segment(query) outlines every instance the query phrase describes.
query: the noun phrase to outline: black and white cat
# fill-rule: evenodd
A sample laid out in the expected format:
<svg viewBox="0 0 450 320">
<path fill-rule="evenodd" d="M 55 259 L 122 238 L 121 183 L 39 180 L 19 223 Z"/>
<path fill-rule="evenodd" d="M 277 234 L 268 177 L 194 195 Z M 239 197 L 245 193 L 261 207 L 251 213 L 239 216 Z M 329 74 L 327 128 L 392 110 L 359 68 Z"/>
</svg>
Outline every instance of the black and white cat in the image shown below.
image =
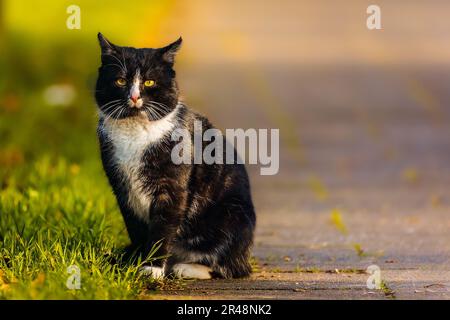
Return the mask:
<svg viewBox="0 0 450 320">
<path fill-rule="evenodd" d="M 177 85 L 173 68 L 175 54 L 181 45 L 182 39 L 160 49 L 123 47 L 114 45 L 98 33 L 101 50 L 101 62 L 95 95 L 99 112 L 98 137 L 100 142 L 102 162 L 123 216 L 131 242 L 127 252 L 147 255 L 155 243 L 162 240 L 158 255 L 168 256 L 154 265 L 146 267 L 145 272 L 157 277 L 172 275 L 190 278 L 206 279 L 216 276 L 227 278 L 248 276 L 251 271 L 249 259 L 255 225 L 255 216 L 247 173 L 243 164 L 174 164 L 171 160 L 171 150 L 177 142 L 171 140 L 171 133 L 176 129 L 188 129 L 193 139 L 193 121 L 202 121 L 203 131 L 213 127 L 207 119 L 189 109 L 179 101 Z"/>
</svg>

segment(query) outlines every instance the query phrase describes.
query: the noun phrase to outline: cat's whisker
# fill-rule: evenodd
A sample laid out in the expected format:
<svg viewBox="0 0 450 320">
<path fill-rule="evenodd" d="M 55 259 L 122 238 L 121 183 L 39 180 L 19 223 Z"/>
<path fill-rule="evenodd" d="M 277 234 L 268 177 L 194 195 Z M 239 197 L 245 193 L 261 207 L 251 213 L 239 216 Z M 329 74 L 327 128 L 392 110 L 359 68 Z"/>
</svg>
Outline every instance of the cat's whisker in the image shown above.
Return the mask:
<svg viewBox="0 0 450 320">
<path fill-rule="evenodd" d="M 166 110 L 164 111 L 169 111 L 170 108 L 166 105 L 162 103 L 154 101 L 149 101 L 149 103 L 156 105 L 157 105 L 161 108 L 163 108 Z"/>
<path fill-rule="evenodd" d="M 155 108 L 152 107 L 154 106 L 146 106 L 147 109 L 151 111 L 153 111 L 151 112 L 157 115 L 162 116 L 161 112 L 159 111 Z M 148 108 L 151 107 L 153 108 Z"/>
<path fill-rule="evenodd" d="M 157 120 L 163 117 L 157 113 L 156 113 L 154 109 L 146 107 L 146 109 L 149 113 L 151 116 L 152 120 Z"/>
<path fill-rule="evenodd" d="M 127 66 L 126 65 L 126 61 L 124 57 L 124 50 L 122 50 L 122 56 L 123 64 L 125 68 L 126 73 L 128 73 Z"/>
<path fill-rule="evenodd" d="M 113 122 L 112 128 L 112 132 L 114 133 L 117 127 L 116 125 L 119 121 L 122 114 L 126 109 L 123 105 L 121 109 L 120 107 L 115 110 L 114 113 L 117 113 L 117 118 L 113 117 L 111 118 Z"/>
<path fill-rule="evenodd" d="M 164 118 L 167 114 L 168 113 L 154 107 L 150 108 L 157 114 L 158 114 L 160 118 Z"/>
<path fill-rule="evenodd" d="M 156 118 L 162 118 L 165 116 L 160 112 L 162 111 L 159 111 L 151 105 L 145 105 L 145 108 L 151 112 L 152 114 L 156 115 Z"/>
<path fill-rule="evenodd" d="M 105 108 L 104 109 L 104 110 L 102 111 L 107 112 L 118 105 L 124 105 L 124 101 L 123 99 L 119 99 L 115 101 L 116 102 L 109 105 Z"/>
<path fill-rule="evenodd" d="M 118 118 L 116 117 L 123 109 L 124 111 L 124 109 L 123 105 L 119 105 L 114 111 L 111 115 L 113 117 L 116 119 Z"/>
<path fill-rule="evenodd" d="M 105 107 L 111 104 L 116 103 L 122 100 L 123 99 L 115 99 L 117 100 L 113 100 L 106 103 L 98 107 L 100 108 L 100 109 Z"/>
<path fill-rule="evenodd" d="M 121 108 L 121 109 L 117 117 L 119 120 L 123 114 L 126 110 L 126 108 Z"/>
<path fill-rule="evenodd" d="M 105 106 L 112 103 L 117 102 L 123 99 L 115 99 L 117 100 L 113 100 L 106 103 L 100 106 L 101 107 Z"/>
<path fill-rule="evenodd" d="M 109 110 L 103 110 L 101 111 L 104 116 L 103 119 L 104 124 L 111 118 L 111 114 L 116 110 L 113 110 L 113 112 L 108 112 L 113 108 L 118 108 L 119 106 L 119 104 L 115 104 L 111 106 L 112 107 L 107 109 Z"/>
<path fill-rule="evenodd" d="M 111 119 L 114 119 L 115 114 L 122 109 L 123 105 L 116 105 L 114 110 L 111 112 L 105 117 L 104 122 L 105 123 Z"/>
<path fill-rule="evenodd" d="M 160 106 L 166 107 L 168 106 L 164 104 L 156 101 L 151 101 L 149 102 Z"/>
<path fill-rule="evenodd" d="M 124 104 L 121 102 L 117 102 L 113 104 L 108 106 L 102 110 L 104 111 L 105 112 L 106 112 L 119 105 L 120 105 Z"/>
<path fill-rule="evenodd" d="M 156 120 L 157 117 L 155 116 L 153 111 L 152 110 L 148 108 L 144 108 L 144 110 L 151 120 Z"/>
<path fill-rule="evenodd" d="M 166 104 L 152 100 L 149 102 L 157 104 L 161 106 L 163 106 L 167 108 L 169 108 Z"/>
<path fill-rule="evenodd" d="M 108 112 L 119 105 L 120 103 L 121 102 L 117 102 L 117 103 L 110 105 L 107 107 L 102 109 L 103 112 L 106 113 Z"/>
<path fill-rule="evenodd" d="M 154 107 L 153 105 L 151 108 L 151 109 L 162 118 L 166 116 L 169 113 L 167 112 L 162 110 Z"/>
<path fill-rule="evenodd" d="M 155 106 L 159 108 L 164 108 L 164 107 L 160 105 L 153 102 L 148 102 L 149 105 Z"/>
<path fill-rule="evenodd" d="M 148 116 L 147 117 L 151 119 L 151 116 L 146 108 L 143 109 L 144 113 Z"/>
<path fill-rule="evenodd" d="M 156 104 L 153 102 L 147 102 L 146 104 L 153 107 L 165 112 L 169 112 L 170 111 L 168 107 L 167 108 L 160 105 Z"/>
<path fill-rule="evenodd" d="M 108 111 L 104 112 L 106 115 L 110 117 L 113 116 L 116 111 L 121 108 L 121 105 L 119 104 L 112 106 Z"/>
</svg>

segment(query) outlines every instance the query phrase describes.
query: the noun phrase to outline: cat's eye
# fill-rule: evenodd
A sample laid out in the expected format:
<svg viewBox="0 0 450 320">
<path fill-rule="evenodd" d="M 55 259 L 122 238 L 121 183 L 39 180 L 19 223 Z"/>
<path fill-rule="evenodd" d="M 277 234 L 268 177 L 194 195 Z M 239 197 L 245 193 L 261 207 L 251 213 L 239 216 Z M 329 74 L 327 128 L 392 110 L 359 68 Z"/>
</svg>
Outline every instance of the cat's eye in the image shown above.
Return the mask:
<svg viewBox="0 0 450 320">
<path fill-rule="evenodd" d="M 157 83 L 153 80 L 147 80 L 144 82 L 144 86 L 147 87 L 152 87 Z"/>
<path fill-rule="evenodd" d="M 118 78 L 117 80 L 116 78 L 115 84 L 119 86 L 125 86 L 127 82 L 126 79 L 122 78 Z"/>
</svg>

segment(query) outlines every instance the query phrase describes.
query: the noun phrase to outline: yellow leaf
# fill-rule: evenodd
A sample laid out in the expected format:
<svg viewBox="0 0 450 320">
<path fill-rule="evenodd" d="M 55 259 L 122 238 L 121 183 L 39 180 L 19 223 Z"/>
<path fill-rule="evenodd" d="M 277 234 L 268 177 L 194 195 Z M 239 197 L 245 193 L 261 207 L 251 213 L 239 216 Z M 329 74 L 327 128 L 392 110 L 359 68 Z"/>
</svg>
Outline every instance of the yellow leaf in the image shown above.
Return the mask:
<svg viewBox="0 0 450 320">
<path fill-rule="evenodd" d="M 415 168 L 411 167 L 410 167 L 403 170 L 402 175 L 403 179 L 406 181 L 410 183 L 417 183 L 419 178 L 419 176 L 418 172 Z"/>
<path fill-rule="evenodd" d="M 325 186 L 318 177 L 310 177 L 307 182 L 309 188 L 313 191 L 315 195 L 318 200 L 323 200 L 327 199 L 328 195 L 328 192 Z"/>
<path fill-rule="evenodd" d="M 78 174 L 80 171 L 80 166 L 76 164 L 72 164 L 72 166 L 71 164 L 69 170 L 72 175 L 78 175 Z"/>
<path fill-rule="evenodd" d="M 343 221 L 342 215 L 339 209 L 333 209 L 330 216 L 331 221 L 334 225 L 342 234 L 346 235 L 348 232 L 346 227 Z"/>
</svg>

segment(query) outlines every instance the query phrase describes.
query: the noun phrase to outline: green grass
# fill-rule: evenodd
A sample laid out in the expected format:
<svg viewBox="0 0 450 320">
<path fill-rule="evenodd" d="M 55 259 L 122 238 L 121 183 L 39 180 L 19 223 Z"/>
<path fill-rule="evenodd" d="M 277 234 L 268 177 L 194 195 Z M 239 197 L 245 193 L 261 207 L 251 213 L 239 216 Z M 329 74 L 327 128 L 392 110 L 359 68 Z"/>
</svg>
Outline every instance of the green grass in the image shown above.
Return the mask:
<svg viewBox="0 0 450 320">
<path fill-rule="evenodd" d="M 160 283 L 139 275 L 139 262 L 133 265 L 113 263 L 121 258 L 122 250 L 129 242 L 123 221 L 101 165 L 96 134 L 96 110 L 93 97 L 93 91 L 100 58 L 96 33 L 101 30 L 111 38 L 123 43 L 141 45 L 165 43 L 158 26 L 170 11 L 171 0 L 136 1 L 137 11 L 144 13 L 146 19 L 136 20 L 133 15 L 123 15 L 122 3 L 116 1 L 105 10 L 104 5 L 81 0 L 82 30 L 73 31 L 65 28 L 65 5 L 53 1 L 42 0 L 39 6 L 43 10 L 37 19 L 33 11 L 23 9 L 18 1 L 7 1 L 0 22 L 5 28 L 0 28 L 0 45 L 3 51 L 0 57 L 0 158 L 0 299 L 132 299 L 144 297 L 150 290 L 174 284 L 170 282 Z M 69 86 L 75 93 L 74 100 L 58 105 L 52 104 L 43 94 L 48 87 L 56 84 Z M 66 283 L 71 275 L 66 268 L 72 265 L 78 266 L 81 274 L 81 286 L 79 290 L 68 290 Z"/>
<path fill-rule="evenodd" d="M 108 186 L 98 172 L 95 176 L 87 167 L 69 163 L 63 159 L 53 160 L 44 158 L 33 163 L 28 170 L 22 170 L 20 183 L 12 183 L 0 191 L 0 242 L 0 298 L 15 299 L 65 299 L 69 298 L 88 299 L 118 299 L 135 298 L 151 284 L 151 279 L 141 277 L 138 272 L 139 264 L 121 266 L 111 261 L 120 259 L 121 249 L 128 241 L 122 220 Z M 72 265 L 77 265 L 81 272 L 81 290 L 68 290 L 66 283 L 69 276 L 67 268 Z"/>
<path fill-rule="evenodd" d="M 88 96 L 81 95 L 73 104 L 65 107 L 49 107 L 36 93 L 21 97 L 19 108 L 12 110 L 0 107 L 0 133 L 2 137 L 0 151 L 0 299 L 136 299 L 150 288 L 157 287 L 153 281 L 138 274 L 139 263 L 132 265 L 119 265 L 112 262 L 121 258 L 122 250 L 129 242 L 121 215 L 101 165 L 95 130 L 96 124 L 95 109 Z M 69 275 L 66 268 L 76 264 L 81 270 L 81 289 L 69 290 L 66 285 Z"/>
<path fill-rule="evenodd" d="M 17 111 L 1 113 L 0 131 L 7 139 L 0 147 L 0 298 L 13 299 L 122 299 L 137 298 L 149 288 L 157 288 L 156 283 L 138 273 L 140 262 L 133 265 L 119 265 L 113 262 L 120 259 L 123 249 L 129 242 L 125 227 L 115 199 L 102 169 L 96 139 L 94 109 L 88 110 L 72 106 L 65 109 L 53 109 L 38 102 L 33 105 L 26 103 L 29 109 L 21 108 Z M 68 290 L 66 283 L 69 276 L 67 268 L 72 265 L 79 266 L 81 273 L 81 290 Z"/>
<path fill-rule="evenodd" d="M 382 281 L 380 290 L 382 290 L 382 291 L 387 298 L 392 299 L 396 299 L 396 297 L 395 292 L 391 289 L 389 287 L 385 281 Z"/>
<path fill-rule="evenodd" d="M 42 96 L 46 76 L 31 68 L 30 73 L 41 80 L 27 84 L 23 78 L 17 78 L 17 90 L 5 90 L 0 99 L 0 292 L 0 298 L 15 299 L 66 299 L 70 298 L 89 299 L 135 298 L 145 286 L 145 280 L 141 281 L 137 272 L 137 266 L 120 266 L 110 263 L 111 258 L 119 258 L 120 250 L 128 241 L 121 217 L 101 167 L 95 133 L 95 110 L 89 90 L 78 84 L 84 72 L 76 73 L 70 81 L 78 94 L 77 99 L 67 106 L 49 106 Z M 67 290 L 66 283 L 68 277 L 67 268 L 71 265 L 77 265 L 81 272 L 81 290 Z M 9 68 L 20 70 L 20 65 L 10 64 Z M 48 68 L 60 68 L 47 63 Z M 15 47 L 11 43 L 10 50 Z"/>
</svg>

